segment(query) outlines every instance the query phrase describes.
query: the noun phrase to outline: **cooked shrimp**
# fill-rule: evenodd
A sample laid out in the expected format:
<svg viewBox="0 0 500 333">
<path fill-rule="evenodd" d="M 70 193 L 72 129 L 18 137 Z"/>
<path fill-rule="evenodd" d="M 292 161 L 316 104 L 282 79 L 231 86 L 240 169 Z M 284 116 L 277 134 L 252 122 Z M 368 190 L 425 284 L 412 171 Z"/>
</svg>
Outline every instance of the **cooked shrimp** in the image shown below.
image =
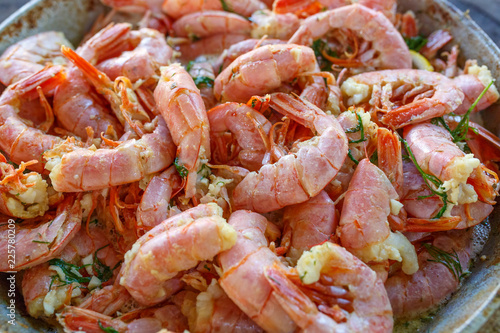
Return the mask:
<svg viewBox="0 0 500 333">
<path fill-rule="evenodd" d="M 381 117 L 381 122 L 393 128 L 400 128 L 413 123 L 418 123 L 453 112 L 462 103 L 464 95 L 453 81 L 438 73 L 422 70 L 400 69 L 365 73 L 351 77 L 342 84 L 341 89 L 349 105 L 357 105 L 368 102 L 371 108 L 377 110 L 381 109 L 385 114 Z"/>
<path fill-rule="evenodd" d="M 65 75 L 61 66 L 54 66 L 45 68 L 38 72 L 10 86 L 4 91 L 0 97 L 0 149 L 6 153 L 11 161 L 18 164 L 27 161 L 35 160 L 39 162 L 28 166 L 30 170 L 42 172 L 44 164 L 42 158 L 43 153 L 62 141 L 59 137 L 44 133 L 43 131 L 28 126 L 18 115 L 19 109 L 21 104 L 34 98 L 38 97 L 37 90 L 38 86 L 46 96 L 51 96 L 52 90 L 64 81 Z"/>
<path fill-rule="evenodd" d="M 105 73 L 113 80 L 120 76 L 126 76 L 131 82 L 135 82 L 139 80 L 147 81 L 155 77 L 160 67 L 168 65 L 173 55 L 173 49 L 167 43 L 164 35 L 156 30 L 145 28 L 139 30 L 130 32 L 126 39 L 134 42 L 132 50 L 123 52 L 117 57 L 108 59 L 98 64 L 97 68 Z"/>
<path fill-rule="evenodd" d="M 259 333 L 264 331 L 234 304 L 218 284 L 214 278 L 206 291 L 199 294 L 196 299 L 196 319 L 195 326 L 190 328 L 191 332 L 196 333 L 207 333 L 211 332 L 215 333 L 220 332 L 222 333 L 227 332 L 235 333 L 242 332 L 252 332 Z"/>
<path fill-rule="evenodd" d="M 246 208 L 259 212 L 268 212 L 279 209 L 285 206 L 303 202 L 317 195 L 336 175 L 343 163 L 347 154 L 347 139 L 343 130 L 335 118 L 327 115 L 320 109 L 309 103 L 282 93 L 274 93 L 271 98 L 270 106 L 277 111 L 314 131 L 317 135 L 309 140 L 299 143 L 296 150 L 290 154 L 280 158 L 276 163 L 264 165 L 258 172 L 251 172 L 238 184 L 233 193 L 233 201 L 236 209 Z"/>
<path fill-rule="evenodd" d="M 43 216 L 49 207 L 49 200 L 47 190 L 47 184 L 40 174 L 35 172 L 24 173 L 26 166 L 31 163 L 23 163 L 16 169 L 8 163 L 0 152 L 0 212 L 6 215 L 26 219 L 38 216 Z"/>
<path fill-rule="evenodd" d="M 60 50 L 61 45 L 71 46 L 71 43 L 65 38 L 64 34 L 59 32 L 50 31 L 40 33 L 22 40 L 10 46 L 3 54 L 0 58 L 0 68 L 3 68 L 0 72 L 0 80 L 6 87 L 36 73 L 43 69 L 47 64 L 62 65 L 66 64 L 66 59 L 61 55 Z"/>
<path fill-rule="evenodd" d="M 229 102 L 220 105 L 210 110 L 207 115 L 210 123 L 210 138 L 212 154 L 212 158 L 217 164 L 226 165 L 239 165 L 249 170 L 254 171 L 259 170 L 264 163 L 264 159 L 269 149 L 269 144 L 265 140 L 271 129 L 272 125 L 265 117 L 247 105 L 233 102 Z"/>
<path fill-rule="evenodd" d="M 119 11 L 135 13 L 143 13 L 149 10 L 154 11 L 152 12 L 157 12 L 161 11 L 162 5 L 165 0 L 101 0 L 102 3 Z"/>
<path fill-rule="evenodd" d="M 408 47 L 399 33 L 389 20 L 383 14 L 358 4 L 347 6 L 319 13 L 308 18 L 302 22 L 300 27 L 290 39 L 289 43 L 304 45 L 312 45 L 314 41 L 326 35 L 331 31 L 335 29 L 349 29 L 359 35 L 364 41 L 372 43 L 372 51 L 359 55 L 354 59 L 349 59 L 350 62 L 361 62 L 363 66 L 372 67 L 380 69 L 403 68 L 411 68 L 411 58 Z M 339 62 L 340 66 L 344 62 Z"/>
<path fill-rule="evenodd" d="M 281 247 L 287 250 L 287 257 L 289 257 L 295 262 L 299 259 L 303 252 L 309 250 L 314 246 L 329 240 L 332 235 L 334 234 L 338 224 L 338 218 L 335 209 L 334 203 L 329 197 L 326 192 L 321 191 L 318 195 L 303 203 L 285 207 L 283 217 L 284 228 L 281 243 Z"/>
<path fill-rule="evenodd" d="M 435 262 L 436 258 L 431 256 L 428 251 L 423 249 L 419 252 L 418 259 L 420 269 L 414 274 L 410 276 L 398 271 L 387 279 L 385 286 L 386 290 L 391 303 L 395 317 L 414 317 L 422 313 L 439 304 L 458 288 L 459 284 L 460 276 L 453 275 L 462 272 L 467 272 L 470 257 L 471 247 L 471 237 L 470 232 L 464 231 L 452 231 L 450 232 L 433 234 L 432 239 L 432 245 L 441 251 L 447 252 L 450 257 L 460 266 L 460 271 L 456 272 L 452 271 L 441 262 Z M 456 253 L 457 258 L 451 257 Z"/>
<path fill-rule="evenodd" d="M 57 257 L 60 265 L 53 265 L 49 262 L 28 269 L 23 276 L 22 289 L 25 303 L 29 314 L 36 318 L 43 316 L 47 317 L 62 309 L 66 305 L 71 303 L 78 304 L 86 297 L 91 288 L 95 293 L 102 284 L 112 282 L 114 275 L 112 269 L 119 263 L 120 258 L 110 245 L 109 241 L 103 236 L 103 230 L 93 223 L 88 229 L 80 229 Z M 82 267 L 88 265 L 76 273 L 71 271 L 72 267 Z M 72 281 L 72 277 L 80 277 L 82 284 Z M 61 264 L 67 267 L 66 273 L 61 269 Z M 65 273 L 74 275 L 70 277 L 66 277 Z"/>
<path fill-rule="evenodd" d="M 138 227 L 147 231 L 158 225 L 169 217 L 170 205 L 171 196 L 177 192 L 181 187 L 182 181 L 176 170 L 175 166 L 172 166 L 160 174 L 153 177 L 149 182 L 142 196 L 140 204 L 137 209 L 136 216 Z"/>
<path fill-rule="evenodd" d="M 404 271 L 410 275 L 418 269 L 416 253 L 412 244 L 400 232 L 391 232 L 387 218 L 390 213 L 397 215 L 403 204 L 398 202 L 399 196 L 384 173 L 367 159 L 363 159 L 358 165 L 350 182 L 348 190 L 345 195 L 344 202 L 337 232 L 340 238 L 341 244 L 352 253 L 365 262 L 384 262 L 390 260 L 402 261 Z"/>
<path fill-rule="evenodd" d="M 265 272 L 267 280 L 272 287 L 279 303 L 296 324 L 305 332 L 392 332 L 393 322 L 391 306 L 382 282 L 377 277 L 376 273 L 357 258 L 338 245 L 327 242 L 311 249 L 303 254 L 297 263 L 297 267 L 288 272 L 276 265 L 266 267 Z"/>
<path fill-rule="evenodd" d="M 240 56 L 218 75 L 215 81 L 214 88 L 214 93 L 217 99 L 224 101 L 246 102 L 254 95 L 262 95 L 266 93 L 271 92 L 281 86 L 283 82 L 287 82 L 295 78 L 302 73 L 316 71 L 317 65 L 313 50 L 307 47 L 296 45 L 278 45 L 263 46 Z M 261 74 L 266 72 L 266 76 Z"/>
<path fill-rule="evenodd" d="M 217 102 L 214 95 L 213 90 L 213 85 L 215 78 L 214 68 L 210 62 L 206 61 L 197 61 L 195 62 L 191 62 L 187 69 L 194 82 L 199 89 L 200 90 L 200 94 L 204 102 L 204 104 L 207 110 L 215 106 Z"/>
<path fill-rule="evenodd" d="M 489 69 L 485 66 L 478 66 L 476 61 L 466 63 L 464 74 L 457 76 L 453 80 L 457 87 L 463 91 L 465 97 L 463 102 L 454 112 L 461 115 L 465 114 L 467 111 L 477 99 L 485 88 L 493 81 L 492 75 Z M 477 112 L 485 109 L 497 101 L 500 97 L 500 95 L 495 85 L 492 85 L 485 94 L 479 101 L 476 106 L 471 112 Z"/>
<path fill-rule="evenodd" d="M 256 38 L 259 39 L 265 36 L 272 38 L 281 39 L 285 40 L 289 39 L 300 26 L 300 21 L 298 17 L 292 14 L 277 14 L 269 10 L 260 10 L 253 13 L 250 19 L 252 23 L 252 29 L 251 34 L 252 38 Z"/>
<path fill-rule="evenodd" d="M 73 197 L 69 196 L 58 206 L 54 219 L 50 221 L 42 220 L 42 222 L 26 220 L 16 228 L 16 262 L 14 267 L 10 266 L 7 261 L 0 264 L 0 271 L 18 271 L 35 266 L 57 256 L 80 229 L 82 217 L 80 202 Z M 0 234 L 2 234 L 0 241 L 0 249 L 2 249 L 3 253 L 7 253 L 8 243 L 9 238 L 7 236 L 10 229 L 8 224 L 4 224 L 0 226 Z"/>
<path fill-rule="evenodd" d="M 185 195 L 186 199 L 194 196 L 196 189 L 197 173 L 206 159 L 210 157 L 209 124 L 204 104 L 198 89 L 189 75 L 180 64 L 174 64 L 161 69 L 162 75 L 159 83 L 154 93 L 157 106 L 166 122 L 172 134 L 173 141 L 177 145 L 176 166 L 182 170 L 181 177 L 186 178 Z"/>
<path fill-rule="evenodd" d="M 124 286 L 137 301 L 145 305 L 152 305 L 160 302 L 170 296 L 164 288 L 166 282 L 176 276 L 179 272 L 196 266 L 199 261 L 212 260 L 215 255 L 232 247 L 236 240 L 236 234 L 233 228 L 226 223 L 222 217 L 222 209 L 215 204 L 202 204 L 195 207 L 162 222 L 138 240 L 125 256 L 125 261 L 122 268 L 120 284 Z"/>
<path fill-rule="evenodd" d="M 195 12 L 184 16 L 174 22 L 172 26 L 173 32 L 176 37 L 188 37 L 192 40 L 208 37 L 214 35 L 228 33 L 244 35 L 250 36 L 251 27 L 251 23 L 240 15 L 223 11 L 211 10 L 206 11 Z"/>
<path fill-rule="evenodd" d="M 244 35 L 227 33 L 228 34 L 220 34 L 207 37 L 195 42 L 191 42 L 187 40 L 177 45 L 176 48 L 181 54 L 179 58 L 183 61 L 190 61 L 195 59 L 201 56 L 213 55 L 217 55 L 221 53 L 232 45 L 238 43 L 247 39 L 247 36 Z"/>
<path fill-rule="evenodd" d="M 275 263 L 279 263 L 279 258 L 269 249 L 266 234 L 276 227 L 259 214 L 248 211 L 236 211 L 230 217 L 228 222 L 238 233 L 236 243 L 231 249 L 220 254 L 219 261 L 223 272 L 219 280 L 220 286 L 237 306 L 262 328 L 267 332 L 295 332 L 296 326 L 279 304 L 269 283 L 265 277 L 264 268 Z"/>
<path fill-rule="evenodd" d="M 219 0 L 164 0 L 163 7 L 163 11 L 169 16 L 175 19 L 178 19 L 183 16 L 192 13 L 213 10 L 222 10 L 236 13 L 237 14 L 248 17 L 257 10 L 266 9 L 266 5 L 262 2 L 258 0 L 252 0 L 248 1 L 242 0 L 226 0 L 222 2 Z"/>
<path fill-rule="evenodd" d="M 453 205 L 459 204 L 472 203 L 479 200 L 489 204 L 494 204 L 494 200 L 497 194 L 491 185 L 496 182 L 495 179 L 488 176 L 483 172 L 484 168 L 480 163 L 480 161 L 471 154 L 465 154 L 453 141 L 451 134 L 445 129 L 439 126 L 428 123 L 424 123 L 405 127 L 404 132 L 404 137 L 408 143 L 409 147 L 421 169 L 426 173 L 436 177 L 443 182 L 442 186 L 442 190 L 447 193 L 447 199 L 450 203 L 444 216 L 449 216 L 449 211 Z"/>
</svg>

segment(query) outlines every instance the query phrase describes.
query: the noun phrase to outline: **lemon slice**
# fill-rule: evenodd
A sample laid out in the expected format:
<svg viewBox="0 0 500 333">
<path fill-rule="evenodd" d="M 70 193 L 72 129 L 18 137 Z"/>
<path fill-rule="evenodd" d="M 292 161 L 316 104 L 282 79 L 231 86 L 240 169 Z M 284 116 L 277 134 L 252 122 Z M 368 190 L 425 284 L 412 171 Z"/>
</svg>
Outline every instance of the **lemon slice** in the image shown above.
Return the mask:
<svg viewBox="0 0 500 333">
<path fill-rule="evenodd" d="M 417 52 L 412 50 L 410 50 L 413 66 L 418 69 L 430 71 L 434 71 L 433 67 L 430 63 L 424 56 Z"/>
</svg>

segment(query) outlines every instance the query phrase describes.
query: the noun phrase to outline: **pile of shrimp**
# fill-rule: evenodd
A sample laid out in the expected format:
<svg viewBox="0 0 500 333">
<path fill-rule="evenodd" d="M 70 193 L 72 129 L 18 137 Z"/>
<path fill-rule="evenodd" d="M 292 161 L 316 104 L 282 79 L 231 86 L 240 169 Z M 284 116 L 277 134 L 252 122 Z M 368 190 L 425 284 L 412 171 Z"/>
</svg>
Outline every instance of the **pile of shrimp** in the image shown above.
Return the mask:
<svg viewBox="0 0 500 333">
<path fill-rule="evenodd" d="M 0 58 L 0 81 L 6 86 L 0 97 L 0 244 L 4 254 L 11 253 L 10 233 L 15 220 L 15 256 L 0 262 L 0 271 L 17 271 L 26 308 L 30 316 L 61 326 L 68 332 L 392 332 L 395 321 L 413 319 L 443 303 L 469 274 L 473 228 L 487 218 L 496 203 L 500 154 L 500 139 L 481 126 L 479 114 L 500 98 L 489 69 L 472 59 L 458 66 L 459 47 L 446 29 L 423 35 L 413 12 L 398 13 L 396 0 L 203 0 L 101 0 L 113 10 L 98 20 L 76 49 L 60 32 L 44 32 L 13 44 Z"/>
</svg>

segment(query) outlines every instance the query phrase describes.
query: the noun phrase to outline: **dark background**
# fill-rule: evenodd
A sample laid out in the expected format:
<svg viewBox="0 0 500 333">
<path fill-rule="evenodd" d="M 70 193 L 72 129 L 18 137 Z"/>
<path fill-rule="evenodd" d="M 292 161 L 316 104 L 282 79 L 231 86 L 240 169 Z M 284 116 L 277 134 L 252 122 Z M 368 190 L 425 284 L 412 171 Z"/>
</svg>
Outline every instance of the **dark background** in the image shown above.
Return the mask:
<svg viewBox="0 0 500 333">
<path fill-rule="evenodd" d="M 449 0 L 460 9 L 464 11 L 468 9 L 470 15 L 487 33 L 500 47 L 500 0 Z M 18 8 L 29 1 L 27 0 L 0 0 L 0 21 L 2 21 Z"/>
</svg>

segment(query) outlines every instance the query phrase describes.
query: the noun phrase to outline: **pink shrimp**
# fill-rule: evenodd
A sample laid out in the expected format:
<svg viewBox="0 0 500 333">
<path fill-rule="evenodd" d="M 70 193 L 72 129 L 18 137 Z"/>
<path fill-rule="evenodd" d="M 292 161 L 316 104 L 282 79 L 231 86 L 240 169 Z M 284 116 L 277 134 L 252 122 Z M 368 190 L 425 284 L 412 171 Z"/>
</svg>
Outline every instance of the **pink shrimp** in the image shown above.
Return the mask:
<svg viewBox="0 0 500 333">
<path fill-rule="evenodd" d="M 278 88 L 285 82 L 292 80 L 302 73 L 316 71 L 317 65 L 313 50 L 308 47 L 296 45 L 288 44 L 286 45 L 269 45 L 258 48 L 239 57 L 218 75 L 214 84 L 214 93 L 217 99 L 224 101 L 246 102 L 254 95 L 262 95 Z M 266 72 L 266 76 L 261 74 Z"/>
<path fill-rule="evenodd" d="M 207 61 L 198 61 L 196 62 L 192 62 L 190 68 L 187 69 L 194 82 L 199 89 L 200 90 L 200 94 L 204 102 L 204 104 L 207 110 L 215 106 L 217 102 L 213 93 L 213 84 L 215 77 L 214 69 L 211 63 Z"/>
<path fill-rule="evenodd" d="M 461 115 L 465 114 L 486 87 L 493 80 L 490 70 L 485 66 L 478 66 L 476 61 L 468 61 L 465 67 L 463 74 L 456 77 L 453 80 L 457 87 L 462 90 L 465 96 L 463 103 L 454 111 L 457 114 Z M 497 101 L 500 97 L 500 95 L 495 85 L 492 85 L 478 103 L 472 112 L 478 112 L 485 109 Z"/>
<path fill-rule="evenodd" d="M 276 227 L 259 214 L 248 211 L 235 211 L 230 217 L 228 222 L 238 233 L 236 243 L 231 249 L 220 254 L 219 259 L 222 270 L 222 274 L 219 280 L 220 286 L 237 306 L 262 328 L 267 332 L 295 332 L 296 326 L 279 304 L 269 283 L 265 277 L 264 267 L 280 262 L 278 257 L 268 247 L 268 242 L 265 235 Z M 241 288 L 242 284 L 246 288 Z"/>
<path fill-rule="evenodd" d="M 177 45 L 176 48 L 181 54 L 180 59 L 183 61 L 190 61 L 195 59 L 203 55 L 216 55 L 221 54 L 224 50 L 228 48 L 232 45 L 243 41 L 247 39 L 248 37 L 244 35 L 237 34 L 233 34 L 229 32 L 225 34 L 220 34 L 214 35 L 207 37 L 195 42 L 191 42 L 187 40 Z"/>
<path fill-rule="evenodd" d="M 61 45 L 72 45 L 67 40 L 63 34 L 59 32 L 50 31 L 40 33 L 22 40 L 10 46 L 3 54 L 0 58 L 0 67 L 3 69 L 0 72 L 0 80 L 6 87 L 36 73 L 43 69 L 47 64 L 51 63 L 57 65 L 62 65 L 66 63 L 65 58 L 61 56 L 60 49 Z"/>
<path fill-rule="evenodd" d="M 143 13 L 149 10 L 155 12 L 161 11 L 162 5 L 165 0 L 101 0 L 102 3 L 119 11 L 135 13 Z"/>
<path fill-rule="evenodd" d="M 265 140 L 271 129 L 271 123 L 262 115 L 247 105 L 231 102 L 220 105 L 210 110 L 207 115 L 210 123 L 210 139 L 212 150 L 212 159 L 218 164 L 240 165 L 245 168 L 252 171 L 258 170 L 262 167 L 265 156 L 269 149 L 268 145 Z"/>
<path fill-rule="evenodd" d="M 251 26 L 250 22 L 241 16 L 233 13 L 229 13 L 224 11 L 209 10 L 207 11 L 195 12 L 184 16 L 174 22 L 172 26 L 173 32 L 176 37 L 188 37 L 191 39 L 197 39 L 219 34 L 230 33 L 250 36 Z"/>
<path fill-rule="evenodd" d="M 236 333 L 240 332 L 257 333 L 263 332 L 263 330 L 235 305 L 217 283 L 215 279 L 213 279 L 207 290 L 199 294 L 196 298 L 196 318 L 195 327 L 189 327 L 193 333 L 222 333 L 227 332 Z"/>
<path fill-rule="evenodd" d="M 350 182 L 348 190 L 345 195 L 344 202 L 337 232 L 340 238 L 341 244 L 352 253 L 365 262 L 386 262 L 388 259 L 402 261 L 404 271 L 411 274 L 418 270 L 416 254 L 413 245 L 399 232 L 393 233 L 391 232 L 387 218 L 391 212 L 396 216 L 402 206 L 397 200 L 399 196 L 384 173 L 367 159 L 363 159 L 358 165 Z"/>
<path fill-rule="evenodd" d="M 147 231 L 151 229 L 169 217 L 169 208 L 171 196 L 177 192 L 181 187 L 182 181 L 176 170 L 175 166 L 172 166 L 160 174 L 153 177 L 149 182 L 142 196 L 140 204 L 137 209 L 136 216 L 138 227 Z"/>
<path fill-rule="evenodd" d="M 120 284 L 124 286 L 137 301 L 145 305 L 151 305 L 159 303 L 171 295 L 166 288 L 170 279 L 174 278 L 179 272 L 196 266 L 199 261 L 210 260 L 217 254 L 232 247 L 236 240 L 236 234 L 233 228 L 226 223 L 222 217 L 222 209 L 215 204 L 201 204 L 162 222 L 139 239 L 125 256 L 125 261 L 122 268 Z"/>
<path fill-rule="evenodd" d="M 197 174 L 202 164 L 202 160 L 208 159 L 210 155 L 209 128 L 209 122 L 207 117 L 206 110 L 198 89 L 189 75 L 180 64 L 174 64 L 161 69 L 162 75 L 159 83 L 154 93 L 157 105 L 171 132 L 173 140 L 177 147 L 176 165 L 183 170 L 182 178 L 186 178 L 185 194 L 186 198 L 190 198 L 194 196 L 196 189 Z"/>
<path fill-rule="evenodd" d="M 357 258 L 337 244 L 327 242 L 312 248 L 301 256 L 296 268 L 287 271 L 275 264 L 265 268 L 266 279 L 273 289 L 276 298 L 281 306 L 303 332 L 392 332 L 393 322 L 391 306 L 382 282 L 377 277 L 376 273 Z"/>
<path fill-rule="evenodd" d="M 280 158 L 276 163 L 264 165 L 258 172 L 251 172 L 238 184 L 233 193 L 233 201 L 236 209 L 246 208 L 259 212 L 269 212 L 286 206 L 303 202 L 317 195 L 336 175 L 343 163 L 347 154 L 347 139 L 345 133 L 336 119 L 327 115 L 320 109 L 309 103 L 282 93 L 274 93 L 271 98 L 270 106 L 280 113 L 316 132 L 317 136 L 300 143 L 293 153 Z"/>
<path fill-rule="evenodd" d="M 368 102 L 370 107 L 375 110 L 383 110 L 384 114 L 380 121 L 392 128 L 400 128 L 413 123 L 423 122 L 452 112 L 462 103 L 464 95 L 453 81 L 438 73 L 422 70 L 400 69 L 365 73 L 354 76 L 344 81 L 341 87 L 343 93 L 348 99 L 348 105 L 357 105 Z M 374 92 L 382 92 L 380 96 Z"/>
<path fill-rule="evenodd" d="M 297 261 L 304 251 L 308 251 L 312 247 L 329 240 L 332 235 L 334 234 L 338 224 L 338 218 L 335 209 L 334 203 L 323 190 L 318 195 L 303 203 L 291 206 L 287 206 L 284 210 L 283 217 L 284 229 L 281 242 L 281 247 L 287 250 L 287 257 L 290 257 L 293 261 Z"/>
<path fill-rule="evenodd" d="M 47 190 L 47 183 L 37 172 L 24 173 L 25 169 L 31 163 L 22 163 L 16 170 L 11 164 L 7 163 L 3 155 L 0 153 L 0 212 L 9 216 L 27 219 L 39 216 L 43 216 L 49 207 L 49 200 Z"/>
<path fill-rule="evenodd" d="M 86 268 L 77 273 L 94 276 L 100 275 L 102 284 L 111 282 L 116 274 L 105 276 L 104 272 L 105 268 L 114 269 L 121 259 L 110 245 L 109 241 L 104 237 L 103 230 L 97 224 L 91 224 L 88 229 L 80 229 L 74 238 L 68 243 L 57 257 L 58 261 L 55 266 L 48 262 L 28 269 L 23 276 L 22 289 L 25 303 L 29 314 L 35 318 L 51 316 L 70 302 L 77 304 L 88 295 L 88 285 L 79 284 L 75 282 L 66 281 L 64 275 L 60 275 L 58 269 L 60 264 L 72 267 L 81 266 L 87 264 Z M 95 288 L 93 293 L 101 291 Z M 100 287 L 89 285 L 92 288 Z"/>
<path fill-rule="evenodd" d="M 4 151 L 12 162 L 20 164 L 21 162 L 35 160 L 40 163 L 29 164 L 29 169 L 39 172 L 43 172 L 42 154 L 46 151 L 62 141 L 59 137 L 44 133 L 43 131 L 30 127 L 20 118 L 18 113 L 20 105 L 27 101 L 31 100 L 38 97 L 37 89 L 40 88 L 46 96 L 51 96 L 53 89 L 63 82 L 65 77 L 62 66 L 52 66 L 44 69 L 8 87 L 3 93 L 0 98 L 0 149 Z"/>
<path fill-rule="evenodd" d="M 473 203 L 479 200 L 489 204 L 495 204 L 494 200 L 497 194 L 492 185 L 497 182 L 498 176 L 493 172 L 486 169 L 477 158 L 474 158 L 472 154 L 465 154 L 453 141 L 451 134 L 445 129 L 439 126 L 428 123 L 414 125 L 405 127 L 403 134 L 408 143 L 410 149 L 415 157 L 416 161 L 423 171 L 440 179 L 443 183 L 442 188 L 447 194 L 447 200 L 452 203 L 449 205 L 458 204 Z M 489 171 L 487 176 L 484 171 Z"/>
<path fill-rule="evenodd" d="M 393 25 L 383 14 L 358 4 L 347 6 L 319 13 L 308 18 L 302 22 L 300 27 L 290 39 L 289 43 L 304 45 L 312 45 L 314 41 L 324 36 L 334 29 L 349 29 L 359 35 L 364 41 L 372 43 L 372 50 L 365 54 L 357 55 L 357 58 L 341 59 L 337 61 L 339 65 L 365 66 L 374 67 L 379 69 L 402 68 L 411 68 L 411 57 L 407 46 L 402 37 Z"/>
<path fill-rule="evenodd" d="M 439 304 L 458 288 L 461 272 L 467 272 L 471 249 L 471 237 L 470 232 L 464 231 L 453 231 L 449 232 L 432 234 L 432 246 L 439 251 L 447 252 L 451 259 L 459 264 L 460 268 L 458 271 L 452 271 L 442 263 L 433 261 L 437 258 L 430 255 L 429 250 L 422 249 L 418 256 L 420 269 L 414 274 L 409 276 L 399 271 L 389 277 L 385 284 L 386 290 L 391 303 L 395 317 L 415 317 L 422 313 Z"/>
<path fill-rule="evenodd" d="M 175 19 L 178 19 L 183 16 L 191 13 L 210 10 L 223 10 L 236 13 L 237 14 L 248 17 L 257 10 L 266 9 L 266 5 L 262 2 L 258 0 L 252 0 L 248 1 L 240 0 L 226 0 L 222 2 L 219 0 L 165 0 L 162 7 L 164 12 L 169 16 Z"/>
<path fill-rule="evenodd" d="M 80 202 L 70 195 L 59 205 L 53 221 L 47 221 L 42 218 L 42 222 L 26 220 L 16 228 L 16 261 L 14 265 L 9 265 L 7 260 L 0 264 L 0 271 L 18 271 L 35 266 L 57 256 L 80 229 L 82 216 Z M 0 240 L 0 248 L 4 253 L 8 253 L 7 250 L 10 238 L 6 236 L 12 233 L 10 224 L 4 224 L 0 226 L 2 236 Z"/>
<path fill-rule="evenodd" d="M 285 40 L 289 39 L 300 26 L 300 19 L 295 15 L 287 13 L 288 14 L 278 14 L 269 10 L 260 10 L 253 13 L 250 19 L 252 22 L 252 29 L 251 34 L 253 38 L 261 38 L 265 36 L 272 38 L 281 39 Z"/>
</svg>

